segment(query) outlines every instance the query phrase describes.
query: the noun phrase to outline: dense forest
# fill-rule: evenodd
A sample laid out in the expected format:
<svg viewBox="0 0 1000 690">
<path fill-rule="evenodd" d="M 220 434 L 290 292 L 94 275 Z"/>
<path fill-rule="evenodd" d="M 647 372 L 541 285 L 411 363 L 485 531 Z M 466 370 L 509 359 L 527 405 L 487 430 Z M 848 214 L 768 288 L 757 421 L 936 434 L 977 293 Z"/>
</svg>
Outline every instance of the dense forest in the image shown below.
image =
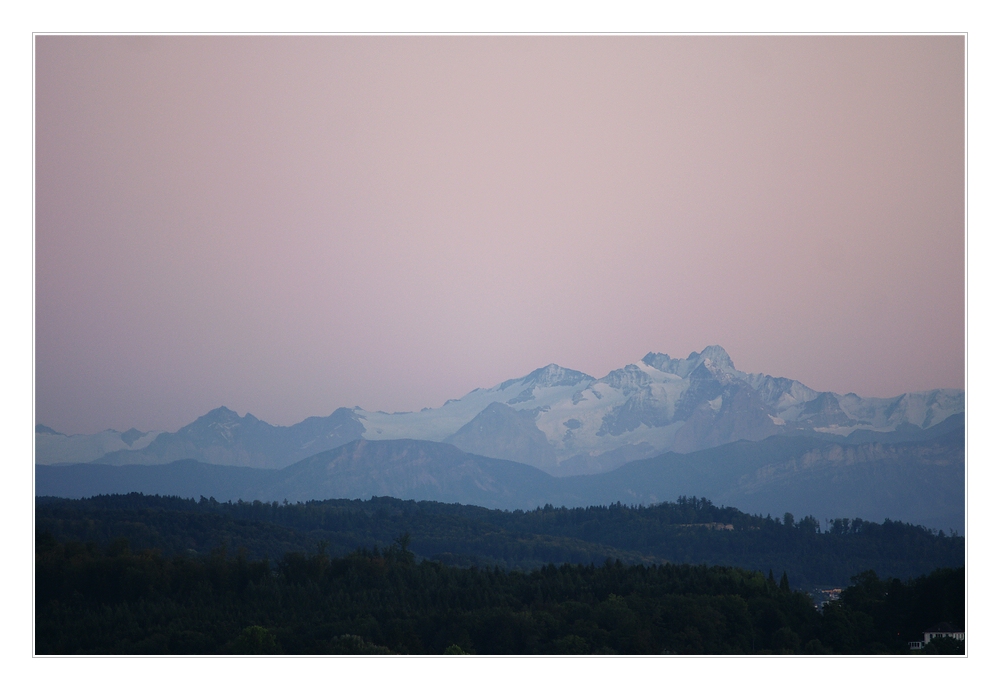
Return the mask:
<svg viewBox="0 0 1000 690">
<path fill-rule="evenodd" d="M 791 588 L 810 590 L 846 587 L 854 574 L 869 570 L 905 580 L 945 567 L 961 567 L 966 559 L 964 538 L 897 522 L 872 523 L 858 519 L 837 519 L 822 525 L 814 518 L 755 516 L 713 504 L 705 499 L 685 498 L 648 507 L 610 506 L 567 509 L 548 506 L 532 511 L 502 511 L 471 506 L 384 498 L 316 501 L 296 504 L 225 502 L 130 494 L 77 500 L 45 498 L 36 499 L 36 530 L 52 535 L 58 541 L 92 542 L 103 548 L 117 538 L 127 538 L 133 550 L 157 549 L 164 557 L 205 555 L 222 546 L 234 554 L 243 549 L 247 559 L 276 561 L 289 552 L 313 552 L 320 542 L 327 542 L 329 556 L 342 557 L 360 548 L 387 547 L 402 533 L 411 534 L 410 549 L 418 561 L 428 559 L 453 566 L 530 570 L 552 563 L 598 565 L 610 558 L 628 565 L 678 563 L 737 566 L 752 571 L 786 572 Z"/>
<path fill-rule="evenodd" d="M 249 559 L 221 548 L 206 555 L 177 554 L 169 558 L 154 550 L 133 551 L 123 537 L 100 548 L 93 542 L 58 541 L 47 531 L 36 536 L 35 649 L 38 654 L 627 654 L 908 653 L 907 641 L 919 639 L 924 628 L 942 621 L 964 627 L 964 569 L 940 569 L 912 580 L 881 579 L 870 570 L 854 577 L 839 599 L 818 610 L 806 594 L 791 589 L 786 578 L 730 567 L 695 565 L 629 565 L 609 560 L 602 565 L 550 565 L 527 572 L 499 568 L 457 567 L 428 559 L 418 562 L 404 533 L 388 547 L 357 550 L 341 558 L 330 558 L 323 543 L 313 553 L 289 552 L 277 561 Z M 931 645 L 926 652 L 963 653 L 961 645 Z"/>
</svg>

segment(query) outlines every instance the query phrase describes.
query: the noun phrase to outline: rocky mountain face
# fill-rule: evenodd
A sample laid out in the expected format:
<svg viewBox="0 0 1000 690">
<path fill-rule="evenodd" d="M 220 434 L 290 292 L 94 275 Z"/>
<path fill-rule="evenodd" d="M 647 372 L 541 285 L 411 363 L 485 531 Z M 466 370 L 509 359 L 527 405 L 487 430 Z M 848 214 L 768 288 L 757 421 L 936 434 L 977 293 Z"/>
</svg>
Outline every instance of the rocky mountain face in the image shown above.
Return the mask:
<svg viewBox="0 0 1000 690">
<path fill-rule="evenodd" d="M 952 418 L 964 418 L 964 391 L 939 389 L 883 399 L 816 391 L 795 380 L 739 371 L 723 348 L 713 345 L 679 360 L 657 352 L 599 378 L 552 364 L 488 389 L 476 389 L 460 399 L 416 412 L 390 414 L 342 407 L 327 417 L 312 417 L 290 427 L 275 427 L 248 414 L 242 417 L 224 407 L 214 410 L 179 431 L 125 442 L 123 433 L 104 446 L 92 441 L 87 452 L 70 451 L 68 442 L 59 447 L 51 438 L 76 439 L 42 431 L 36 432 L 37 463 L 94 461 L 107 464 L 164 463 L 187 458 L 217 464 L 279 469 L 319 452 L 362 438 L 369 440 L 422 440 L 449 443 L 474 454 L 529 464 L 557 476 L 605 472 L 629 462 L 670 451 L 688 453 L 742 440 L 757 441 L 774 436 L 805 435 L 849 442 L 903 440 Z"/>
</svg>

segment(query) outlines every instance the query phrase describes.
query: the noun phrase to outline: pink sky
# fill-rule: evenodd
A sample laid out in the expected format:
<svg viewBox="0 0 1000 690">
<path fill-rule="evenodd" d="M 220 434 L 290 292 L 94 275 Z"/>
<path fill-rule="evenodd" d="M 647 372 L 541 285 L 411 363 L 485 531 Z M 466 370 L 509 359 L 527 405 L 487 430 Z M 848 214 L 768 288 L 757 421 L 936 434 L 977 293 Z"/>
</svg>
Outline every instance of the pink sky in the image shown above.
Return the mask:
<svg viewBox="0 0 1000 690">
<path fill-rule="evenodd" d="M 725 346 L 739 369 L 795 378 L 816 389 L 886 397 L 914 390 L 964 386 L 964 38 L 927 37 L 39 37 L 36 44 L 36 420 L 67 433 L 90 433 L 106 428 L 175 429 L 220 404 L 283 425 L 348 405 L 396 412 L 432 406 L 552 362 L 601 376 L 654 350 L 682 357 L 711 343 Z"/>
</svg>

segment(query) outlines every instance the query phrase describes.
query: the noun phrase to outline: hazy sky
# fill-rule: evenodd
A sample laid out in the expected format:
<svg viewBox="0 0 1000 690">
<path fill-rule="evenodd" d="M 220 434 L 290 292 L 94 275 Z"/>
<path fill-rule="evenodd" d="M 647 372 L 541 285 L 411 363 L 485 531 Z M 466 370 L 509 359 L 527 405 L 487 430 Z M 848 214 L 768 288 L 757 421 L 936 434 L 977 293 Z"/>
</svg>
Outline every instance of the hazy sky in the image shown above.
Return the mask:
<svg viewBox="0 0 1000 690">
<path fill-rule="evenodd" d="M 42 37 L 36 38 L 36 420 L 66 433 L 91 433 L 108 427 L 174 430 L 219 404 L 283 425 L 349 405 L 395 412 L 435 405 L 552 362 L 601 376 L 654 350 L 682 357 L 711 343 L 725 346 L 739 369 L 795 378 L 816 389 L 886 397 L 913 390 L 964 386 L 964 38 L 938 37 Z"/>
</svg>

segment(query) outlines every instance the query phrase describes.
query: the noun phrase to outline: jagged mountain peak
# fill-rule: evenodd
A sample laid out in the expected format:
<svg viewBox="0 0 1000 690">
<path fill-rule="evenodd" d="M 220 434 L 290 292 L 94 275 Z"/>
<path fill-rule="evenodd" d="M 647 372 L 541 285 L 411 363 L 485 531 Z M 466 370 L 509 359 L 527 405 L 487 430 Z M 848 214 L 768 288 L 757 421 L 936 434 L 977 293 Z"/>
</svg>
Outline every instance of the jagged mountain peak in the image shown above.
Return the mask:
<svg viewBox="0 0 1000 690">
<path fill-rule="evenodd" d="M 203 421 L 237 420 L 241 419 L 240 415 L 236 412 L 224 406 L 220 406 L 211 410 L 200 417 L 199 417 L 197 421 Z"/>
<path fill-rule="evenodd" d="M 669 367 L 669 363 L 675 361 L 668 354 L 662 353 L 656 353 L 651 351 L 644 356 L 641 361 L 646 364 L 665 372 Z"/>
<path fill-rule="evenodd" d="M 711 365 L 718 369 L 729 369 L 736 370 L 731 358 L 723 347 L 716 345 L 712 345 L 704 348 L 701 353 L 691 353 L 687 359 L 695 358 L 703 362 L 707 362 Z"/>
<path fill-rule="evenodd" d="M 120 436 L 122 440 L 127 446 L 131 447 L 134 442 L 144 436 L 145 434 L 134 427 L 131 428 L 121 434 Z"/>
<path fill-rule="evenodd" d="M 621 390 L 626 395 L 649 385 L 653 380 L 650 375 L 635 364 L 629 364 L 622 368 L 610 372 L 599 381 L 613 388 Z"/>
<path fill-rule="evenodd" d="M 249 412 L 242 416 L 237 412 L 224 406 L 221 406 L 208 412 L 197 419 L 191 426 L 217 423 L 225 425 L 240 424 L 266 424 Z"/>
<path fill-rule="evenodd" d="M 701 352 L 693 352 L 685 359 L 673 358 L 666 354 L 662 353 L 649 352 L 641 361 L 645 364 L 660 371 L 686 378 L 699 367 L 703 365 L 711 371 L 720 371 L 733 374 L 737 371 L 730 357 L 723 347 L 716 345 L 706 346 Z"/>
<path fill-rule="evenodd" d="M 453 439 L 484 455 L 517 460 L 555 471 L 570 461 L 591 471 L 666 450 L 688 451 L 741 439 L 757 439 L 776 434 L 820 434 L 845 436 L 854 432 L 880 433 L 912 428 L 926 429 L 964 411 L 964 392 L 938 390 L 880 399 L 817 392 L 794 380 L 738 371 L 724 347 L 711 345 L 682 359 L 651 351 L 642 360 L 614 370 L 600 379 L 552 363 L 490 388 L 480 388 L 436 408 L 396 414 L 341 408 L 328 417 L 313 417 L 288 427 L 271 425 L 249 414 L 243 416 L 224 406 L 217 407 L 175 433 L 139 436 L 136 431 L 73 439 L 81 456 L 105 449 L 107 463 L 160 462 L 191 458 L 214 463 L 278 467 L 360 437 L 372 440 L 414 439 L 437 442 Z M 53 462 L 71 441 L 40 430 L 36 438 L 41 455 Z"/>
<path fill-rule="evenodd" d="M 233 433 L 243 433 L 252 429 L 271 426 L 248 413 L 243 416 L 224 406 L 220 406 L 203 415 L 190 424 L 178 430 L 177 434 L 184 436 L 197 437 L 206 434 L 215 435 L 220 434 L 230 443 L 233 439 Z"/>
<path fill-rule="evenodd" d="M 574 386 L 581 383 L 592 382 L 595 378 L 582 372 L 562 367 L 556 364 L 550 364 L 533 371 L 522 378 L 505 381 L 496 388 L 501 391 L 514 385 L 531 384 L 532 387 L 548 388 L 560 386 Z"/>
</svg>

